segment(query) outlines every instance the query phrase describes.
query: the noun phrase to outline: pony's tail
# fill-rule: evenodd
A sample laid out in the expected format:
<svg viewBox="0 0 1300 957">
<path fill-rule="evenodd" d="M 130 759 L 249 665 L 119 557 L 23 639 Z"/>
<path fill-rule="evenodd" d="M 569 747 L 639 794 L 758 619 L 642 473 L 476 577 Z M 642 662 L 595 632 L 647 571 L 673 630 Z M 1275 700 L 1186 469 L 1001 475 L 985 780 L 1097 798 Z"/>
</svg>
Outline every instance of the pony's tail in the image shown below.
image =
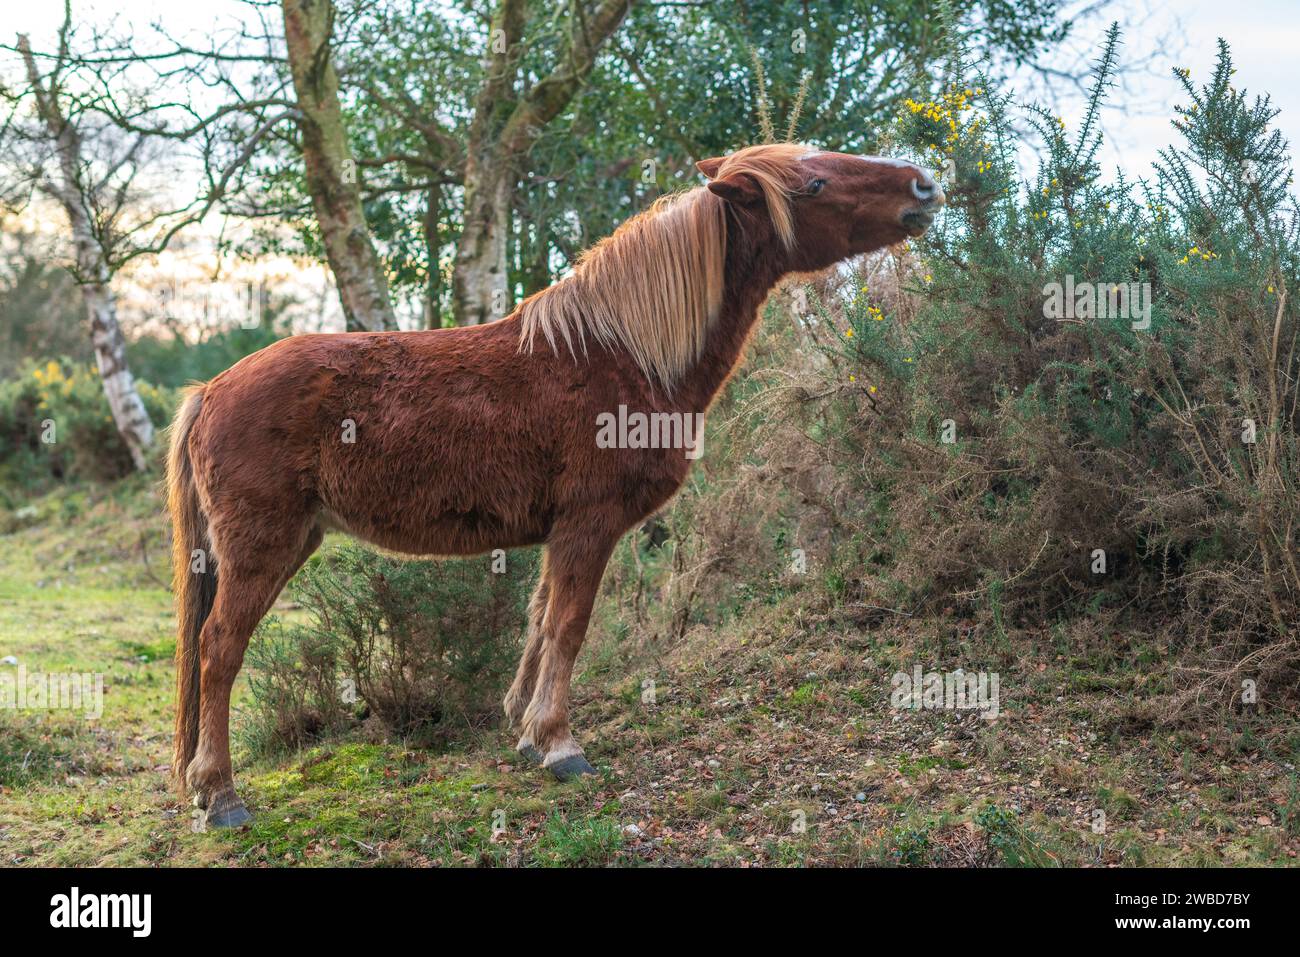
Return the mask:
<svg viewBox="0 0 1300 957">
<path fill-rule="evenodd" d="M 176 786 L 183 800 L 186 792 L 186 770 L 195 755 L 199 736 L 200 686 L 199 635 L 212 608 L 216 592 L 216 571 L 214 559 L 208 552 L 208 524 L 199 502 L 188 449 L 189 433 L 199 413 L 203 396 L 203 386 L 194 386 L 187 393 L 172 424 L 167 469 L 168 503 L 173 528 L 173 592 L 176 604 L 177 634 L 175 657 L 177 703 L 172 771 Z"/>
</svg>

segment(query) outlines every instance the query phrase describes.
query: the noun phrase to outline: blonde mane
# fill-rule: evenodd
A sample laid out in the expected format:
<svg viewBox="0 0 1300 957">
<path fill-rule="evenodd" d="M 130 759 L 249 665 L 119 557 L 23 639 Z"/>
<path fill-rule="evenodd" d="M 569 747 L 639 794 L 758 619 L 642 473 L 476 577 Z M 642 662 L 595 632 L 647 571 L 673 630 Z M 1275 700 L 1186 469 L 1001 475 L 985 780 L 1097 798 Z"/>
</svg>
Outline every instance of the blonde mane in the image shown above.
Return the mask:
<svg viewBox="0 0 1300 957">
<path fill-rule="evenodd" d="M 624 348 L 647 379 L 669 390 L 700 357 L 708 332 L 722 305 L 726 229 L 724 201 L 705 188 L 699 187 L 660 199 L 582 254 L 570 275 L 521 303 L 521 349 L 532 351 L 538 332 L 558 355 L 561 342 L 576 359 L 579 349 L 586 357 L 588 336 L 607 349 Z M 718 179 L 742 172 L 751 175 L 762 189 L 777 236 L 787 249 L 794 245 L 791 193 L 799 186 L 793 166 L 809 149 L 799 144 L 771 144 L 746 148 L 726 158 L 714 177 Z"/>
</svg>

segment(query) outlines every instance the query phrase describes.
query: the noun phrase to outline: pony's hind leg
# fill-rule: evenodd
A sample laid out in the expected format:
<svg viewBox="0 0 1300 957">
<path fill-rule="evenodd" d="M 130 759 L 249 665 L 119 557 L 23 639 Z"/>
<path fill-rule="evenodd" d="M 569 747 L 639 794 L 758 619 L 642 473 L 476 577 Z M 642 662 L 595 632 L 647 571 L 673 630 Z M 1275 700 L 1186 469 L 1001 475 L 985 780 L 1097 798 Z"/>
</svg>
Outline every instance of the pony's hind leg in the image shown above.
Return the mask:
<svg viewBox="0 0 1300 957">
<path fill-rule="evenodd" d="M 317 526 L 305 525 L 272 537 L 262 528 L 253 540 L 243 540 L 223 533 L 218 568 L 217 592 L 212 611 L 200 632 L 199 649 L 201 670 L 199 736 L 195 756 L 186 769 L 186 782 L 195 795 L 195 803 L 206 811 L 206 825 L 213 827 L 236 827 L 251 819 L 234 787 L 229 738 L 230 695 L 252 633 L 292 575 L 319 545 L 323 534 Z"/>
<path fill-rule="evenodd" d="M 546 556 L 544 552 L 537 586 L 529 603 L 527 637 L 515 678 L 503 701 L 503 708 L 511 727 L 521 727 L 527 707 L 533 695 L 538 671 L 542 659 L 546 630 L 546 611 L 549 597 L 548 566 Z M 517 744 L 517 751 L 531 762 L 540 763 L 543 757 L 525 731 Z"/>
<path fill-rule="evenodd" d="M 585 636 L 595 598 L 615 537 L 594 537 L 589 529 L 552 538 L 548 545 L 548 575 L 549 591 L 541 647 L 541 659 L 532 696 L 523 716 L 524 740 L 532 743 L 546 768 L 562 780 L 595 773 L 572 734 L 569 719 L 569 687 L 575 661 Z"/>
</svg>

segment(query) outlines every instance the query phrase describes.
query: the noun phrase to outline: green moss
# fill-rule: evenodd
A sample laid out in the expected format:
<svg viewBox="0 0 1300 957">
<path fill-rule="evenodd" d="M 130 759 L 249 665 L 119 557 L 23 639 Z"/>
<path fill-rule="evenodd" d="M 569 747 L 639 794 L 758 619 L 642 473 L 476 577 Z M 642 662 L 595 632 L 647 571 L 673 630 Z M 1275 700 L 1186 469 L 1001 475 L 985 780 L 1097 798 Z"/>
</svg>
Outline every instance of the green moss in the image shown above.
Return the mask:
<svg viewBox="0 0 1300 957">
<path fill-rule="evenodd" d="M 586 866 L 606 864 L 613 861 L 622 843 L 622 836 L 618 823 L 605 816 L 571 819 L 555 812 L 548 818 L 542 835 L 538 842 L 534 853 L 535 861 L 544 866 Z"/>
</svg>

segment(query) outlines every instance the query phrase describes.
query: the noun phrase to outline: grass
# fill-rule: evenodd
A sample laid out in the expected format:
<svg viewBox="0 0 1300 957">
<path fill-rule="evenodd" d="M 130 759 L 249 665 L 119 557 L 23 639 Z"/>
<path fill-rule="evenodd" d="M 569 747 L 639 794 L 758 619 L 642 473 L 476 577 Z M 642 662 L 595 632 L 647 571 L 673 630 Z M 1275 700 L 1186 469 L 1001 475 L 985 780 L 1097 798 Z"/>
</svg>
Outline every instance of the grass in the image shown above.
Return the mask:
<svg viewBox="0 0 1300 957">
<path fill-rule="evenodd" d="M 0 658 L 12 654 L 29 671 L 100 673 L 106 683 L 103 717 L 0 709 L 0 863 L 7 865 L 463 866 L 812 865 L 896 866 L 1291 865 L 1300 849 L 1300 785 L 1294 761 L 1300 729 L 1291 717 L 1263 712 L 1229 716 L 1217 727 L 1168 731 L 1131 721 L 1135 692 L 1160 662 L 1070 648 L 1067 635 L 1017 636 L 987 663 L 1002 674 L 1002 716 L 989 722 L 970 712 L 896 711 L 889 707 L 890 674 L 918 659 L 940 670 L 951 643 L 942 621 L 866 630 L 808 610 L 798 592 L 754 606 L 720 626 L 695 625 L 672 647 L 634 647 L 626 629 L 606 623 L 588 642 L 575 684 L 575 729 L 600 777 L 566 785 L 517 762 L 508 732 L 491 727 L 453 751 L 431 751 L 398 740 L 340 739 L 272 760 L 237 756 L 237 776 L 256 821 L 242 831 L 205 833 L 168 787 L 173 639 L 169 594 L 162 585 L 163 532 L 152 488 L 130 483 L 105 492 L 56 494 L 35 502 L 40 518 L 0 537 Z"/>
</svg>

